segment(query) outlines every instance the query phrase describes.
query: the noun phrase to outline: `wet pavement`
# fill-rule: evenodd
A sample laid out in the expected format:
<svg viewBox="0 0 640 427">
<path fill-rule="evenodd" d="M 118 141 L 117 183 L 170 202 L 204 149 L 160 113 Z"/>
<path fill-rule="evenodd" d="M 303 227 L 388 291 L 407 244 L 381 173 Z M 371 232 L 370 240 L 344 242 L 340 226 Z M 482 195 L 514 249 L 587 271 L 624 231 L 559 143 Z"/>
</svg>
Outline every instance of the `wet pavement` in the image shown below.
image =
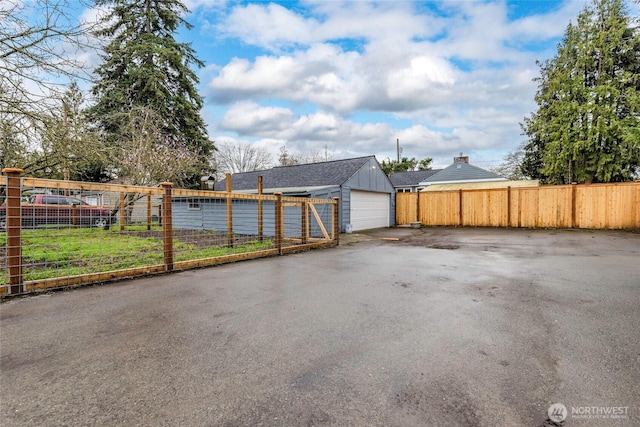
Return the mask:
<svg viewBox="0 0 640 427">
<path fill-rule="evenodd" d="M 414 229 L 394 228 L 341 236 L 339 247 L 4 301 L 0 306 L 0 425 L 5 426 L 324 426 L 542 426 L 552 403 L 563 403 L 569 412 L 563 426 L 638 426 L 640 417 L 640 234 L 627 232 L 432 228 Z"/>
</svg>

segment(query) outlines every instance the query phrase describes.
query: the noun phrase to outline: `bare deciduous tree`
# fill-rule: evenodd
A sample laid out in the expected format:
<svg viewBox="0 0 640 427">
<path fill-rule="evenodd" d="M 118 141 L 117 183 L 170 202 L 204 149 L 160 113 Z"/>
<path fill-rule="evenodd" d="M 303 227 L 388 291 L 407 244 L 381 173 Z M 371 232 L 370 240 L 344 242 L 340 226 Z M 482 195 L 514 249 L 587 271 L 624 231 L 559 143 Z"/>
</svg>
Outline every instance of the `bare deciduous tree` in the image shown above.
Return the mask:
<svg viewBox="0 0 640 427">
<path fill-rule="evenodd" d="M 83 96 L 77 85 L 73 83 L 61 98 L 51 98 L 51 107 L 48 111 L 40 114 L 40 125 L 34 127 L 37 146 L 31 148 L 27 157 L 21 167 L 30 175 L 58 179 L 67 179 L 82 180 L 86 172 L 95 164 L 105 163 L 110 154 L 105 146 L 100 143 L 98 136 L 87 124 L 82 112 Z"/>
<path fill-rule="evenodd" d="M 54 80 L 63 77 L 77 78 L 83 67 L 73 53 L 84 46 L 83 39 L 87 32 L 82 25 L 76 24 L 71 12 L 73 6 L 65 0 L 48 0 L 36 2 L 13 0 L 3 0 L 0 4 L 0 113 L 32 116 L 48 107 L 41 101 L 59 90 L 59 81 Z"/>
<path fill-rule="evenodd" d="M 163 120 L 156 112 L 146 107 L 135 107 L 128 113 L 128 123 L 117 146 L 117 164 L 119 176 L 127 179 L 131 185 L 155 185 L 164 181 L 172 181 L 180 186 L 184 177 L 191 176 L 194 172 L 193 149 L 166 143 L 165 138 L 167 138 L 163 128 Z"/>
<path fill-rule="evenodd" d="M 192 170 L 198 166 L 193 163 L 193 149 L 186 146 L 178 146 L 166 142 L 167 135 L 163 128 L 163 121 L 158 113 L 147 107 L 134 107 L 127 115 L 128 124 L 121 129 L 120 138 L 115 149 L 117 175 L 134 185 L 153 186 L 165 181 L 170 181 L 180 186 L 197 171 Z M 129 223 L 135 202 L 143 196 L 132 193 L 126 195 L 125 221 Z M 115 206 L 112 211 L 112 216 L 118 211 L 119 207 Z"/>
<path fill-rule="evenodd" d="M 290 153 L 287 149 L 285 144 L 280 149 L 280 154 L 278 158 L 278 166 L 289 166 L 303 164 L 326 162 L 333 159 L 333 155 L 329 153 L 327 145 L 325 145 L 322 152 L 318 151 L 313 151 L 308 153 L 296 154 Z"/>
<path fill-rule="evenodd" d="M 67 87 L 64 81 L 84 75 L 76 53 L 86 45 L 83 41 L 86 34 L 83 25 L 77 24 L 73 9 L 78 7 L 78 2 L 63 0 L 24 1 L 20 0 L 1 0 L 0 5 L 0 127 L 1 167 L 9 166 L 25 168 L 41 160 L 45 151 L 43 134 L 47 132 L 51 123 L 51 109 L 56 109 L 56 100 L 60 99 Z"/>
<path fill-rule="evenodd" d="M 524 158 L 524 151 L 522 145 L 519 148 L 506 154 L 501 164 L 489 169 L 490 171 L 502 176 L 511 180 L 523 180 L 528 178 L 523 171 L 522 165 Z"/>
<path fill-rule="evenodd" d="M 216 150 L 213 155 L 213 164 L 219 176 L 228 173 L 248 172 L 267 169 L 272 166 L 272 157 L 270 153 L 265 150 L 245 142 L 225 142 L 216 144 Z"/>
</svg>

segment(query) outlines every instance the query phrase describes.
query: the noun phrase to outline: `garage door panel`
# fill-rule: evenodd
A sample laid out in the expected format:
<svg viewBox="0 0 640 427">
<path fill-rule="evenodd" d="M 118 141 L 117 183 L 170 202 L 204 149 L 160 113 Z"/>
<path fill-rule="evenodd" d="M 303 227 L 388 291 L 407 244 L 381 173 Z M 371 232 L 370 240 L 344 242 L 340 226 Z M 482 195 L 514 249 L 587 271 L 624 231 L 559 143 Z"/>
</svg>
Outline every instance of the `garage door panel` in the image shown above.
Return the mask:
<svg viewBox="0 0 640 427">
<path fill-rule="evenodd" d="M 352 229 L 355 231 L 389 226 L 390 195 L 387 193 L 381 193 L 351 190 L 351 219 Z"/>
</svg>

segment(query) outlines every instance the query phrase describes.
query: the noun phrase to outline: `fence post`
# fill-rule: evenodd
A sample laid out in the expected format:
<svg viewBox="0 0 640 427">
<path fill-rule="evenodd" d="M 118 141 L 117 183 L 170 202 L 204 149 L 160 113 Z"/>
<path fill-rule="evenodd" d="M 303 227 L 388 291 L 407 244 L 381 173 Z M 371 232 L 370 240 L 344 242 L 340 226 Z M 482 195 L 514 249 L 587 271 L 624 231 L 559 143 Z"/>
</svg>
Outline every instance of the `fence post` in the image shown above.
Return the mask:
<svg viewBox="0 0 640 427">
<path fill-rule="evenodd" d="M 301 201 L 301 234 L 302 244 L 308 243 L 309 233 L 309 224 L 308 226 L 309 218 L 309 205 L 308 207 L 309 201 Z"/>
<path fill-rule="evenodd" d="M 120 231 L 124 231 L 125 229 L 126 222 L 125 203 L 125 193 L 121 192 L 120 193 L 119 205 L 120 227 Z"/>
<path fill-rule="evenodd" d="M 417 190 L 417 196 L 416 215 L 416 221 L 422 223 L 421 218 L 420 196 L 421 191 L 419 190 Z"/>
<path fill-rule="evenodd" d="M 148 231 L 151 230 L 152 222 L 151 198 L 151 194 L 147 194 L 146 199 L 146 217 L 147 227 L 146 227 Z"/>
<path fill-rule="evenodd" d="M 79 224 L 77 224 L 78 222 L 77 218 L 78 216 L 78 211 L 76 203 L 71 206 L 72 221 L 72 225 L 75 227 Z"/>
<path fill-rule="evenodd" d="M 518 202 L 517 221 L 517 228 L 521 228 L 522 221 L 521 217 L 522 211 L 522 189 L 518 187 L 517 191 L 518 195 Z"/>
<path fill-rule="evenodd" d="M 508 186 L 507 189 L 507 228 L 511 228 L 511 198 L 512 195 L 511 190 L 511 186 Z"/>
<path fill-rule="evenodd" d="M 459 226 L 463 226 L 463 190 L 461 189 L 459 189 Z"/>
<path fill-rule="evenodd" d="M 173 183 L 169 182 L 164 182 L 159 185 L 163 188 L 162 207 L 163 244 L 164 250 L 164 262 L 166 271 L 172 271 L 174 266 L 173 263 L 173 241 L 172 218 L 172 189 Z"/>
<path fill-rule="evenodd" d="M 337 245 L 339 245 L 339 236 L 340 232 L 339 221 L 339 211 L 340 197 L 335 197 L 332 199 L 336 202 L 332 206 L 332 221 L 333 237 Z"/>
<path fill-rule="evenodd" d="M 7 176 L 6 199 L 6 227 L 7 239 L 6 243 L 7 247 L 7 261 L 9 274 L 10 294 L 22 293 L 24 290 L 22 270 L 21 214 L 21 181 L 20 176 L 24 170 L 16 168 L 5 168 L 1 171 Z"/>
<path fill-rule="evenodd" d="M 263 201 L 262 197 L 263 193 L 263 177 L 258 175 L 258 193 L 259 197 L 258 202 L 258 238 L 261 243 L 263 240 Z"/>
<path fill-rule="evenodd" d="M 575 227 L 576 219 L 576 187 L 577 183 L 576 182 L 572 182 L 571 187 L 571 212 L 570 223 L 569 228 L 573 228 Z"/>
<path fill-rule="evenodd" d="M 232 177 L 230 173 L 226 173 L 226 190 L 227 194 L 226 203 L 227 230 L 227 247 L 233 247 L 233 202 L 231 197 L 232 187 Z"/>
<path fill-rule="evenodd" d="M 284 234 L 283 225 L 283 216 L 282 197 L 282 193 L 273 193 L 276 197 L 275 206 L 275 244 L 278 255 L 282 255 L 282 242 Z"/>
</svg>

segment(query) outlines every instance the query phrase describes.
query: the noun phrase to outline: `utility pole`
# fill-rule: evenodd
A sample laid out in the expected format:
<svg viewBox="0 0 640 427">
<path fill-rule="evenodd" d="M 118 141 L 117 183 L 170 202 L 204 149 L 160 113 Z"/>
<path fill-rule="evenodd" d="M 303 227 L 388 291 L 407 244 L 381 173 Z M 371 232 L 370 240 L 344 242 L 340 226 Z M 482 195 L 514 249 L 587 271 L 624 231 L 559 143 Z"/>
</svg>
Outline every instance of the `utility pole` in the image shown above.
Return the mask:
<svg viewBox="0 0 640 427">
<path fill-rule="evenodd" d="M 400 151 L 399 138 L 397 138 L 397 162 L 399 165 L 400 161 Z"/>
</svg>

